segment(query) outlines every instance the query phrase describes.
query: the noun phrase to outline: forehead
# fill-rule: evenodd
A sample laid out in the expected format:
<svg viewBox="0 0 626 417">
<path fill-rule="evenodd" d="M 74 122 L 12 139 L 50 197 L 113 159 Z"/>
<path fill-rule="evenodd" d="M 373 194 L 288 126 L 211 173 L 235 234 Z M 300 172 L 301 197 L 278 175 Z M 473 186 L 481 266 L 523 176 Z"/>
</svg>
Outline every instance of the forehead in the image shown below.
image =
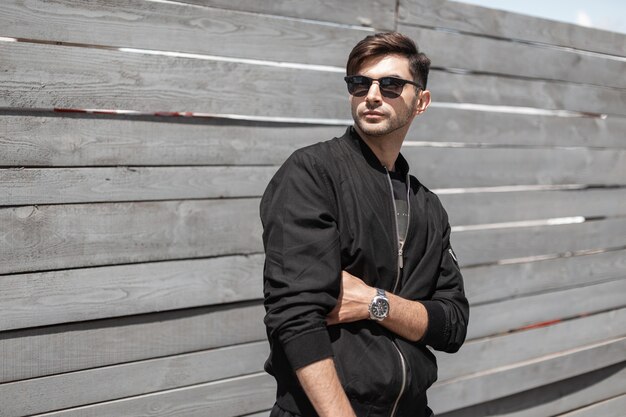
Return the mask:
<svg viewBox="0 0 626 417">
<path fill-rule="evenodd" d="M 378 78 L 386 76 L 395 76 L 406 79 L 410 79 L 412 78 L 409 66 L 409 60 L 404 56 L 395 54 L 385 55 L 386 56 L 375 57 L 365 60 L 357 72 L 359 74 L 368 76 L 372 78 Z"/>
</svg>

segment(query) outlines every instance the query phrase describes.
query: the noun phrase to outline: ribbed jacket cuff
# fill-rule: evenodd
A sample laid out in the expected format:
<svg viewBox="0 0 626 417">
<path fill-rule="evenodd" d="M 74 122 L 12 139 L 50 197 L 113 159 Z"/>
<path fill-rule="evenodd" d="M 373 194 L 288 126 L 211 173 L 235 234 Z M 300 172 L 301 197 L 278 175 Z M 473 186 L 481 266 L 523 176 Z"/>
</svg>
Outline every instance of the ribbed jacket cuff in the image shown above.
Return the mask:
<svg viewBox="0 0 626 417">
<path fill-rule="evenodd" d="M 333 356 L 332 348 L 328 331 L 324 328 L 311 330 L 293 337 L 283 343 L 283 348 L 286 356 L 291 366 L 294 371 L 307 365 L 329 357 Z"/>
<path fill-rule="evenodd" d="M 444 308 L 439 302 L 431 300 L 426 300 L 424 301 L 420 301 L 424 306 L 428 315 L 428 327 L 421 341 L 426 344 L 435 348 L 447 345 L 448 334 L 447 323 Z"/>
</svg>

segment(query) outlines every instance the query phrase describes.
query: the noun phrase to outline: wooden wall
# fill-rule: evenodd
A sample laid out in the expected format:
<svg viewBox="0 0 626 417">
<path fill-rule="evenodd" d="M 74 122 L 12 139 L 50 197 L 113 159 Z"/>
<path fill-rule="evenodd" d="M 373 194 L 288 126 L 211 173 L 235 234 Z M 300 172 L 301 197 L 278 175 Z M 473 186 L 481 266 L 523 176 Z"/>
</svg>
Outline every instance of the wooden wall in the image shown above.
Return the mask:
<svg viewBox="0 0 626 417">
<path fill-rule="evenodd" d="M 468 341 L 457 355 L 440 354 L 440 379 L 430 391 L 431 405 L 439 416 L 619 416 L 626 404 L 626 36 L 448 1 L 428 0 L 257 1 L 215 0 L 146 1 L 11 0 L 0 3 L 0 236 L 0 416 L 265 416 L 273 403 L 274 383 L 261 368 L 268 351 L 262 321 L 259 198 L 270 177 L 293 149 L 340 134 L 351 121 L 342 74 L 347 55 L 356 41 L 376 31 L 397 29 L 413 37 L 434 61 L 429 84 L 435 104 L 415 122 L 404 149 L 417 177 L 439 193 L 450 214 L 455 248 L 463 265 L 472 312 Z"/>
</svg>

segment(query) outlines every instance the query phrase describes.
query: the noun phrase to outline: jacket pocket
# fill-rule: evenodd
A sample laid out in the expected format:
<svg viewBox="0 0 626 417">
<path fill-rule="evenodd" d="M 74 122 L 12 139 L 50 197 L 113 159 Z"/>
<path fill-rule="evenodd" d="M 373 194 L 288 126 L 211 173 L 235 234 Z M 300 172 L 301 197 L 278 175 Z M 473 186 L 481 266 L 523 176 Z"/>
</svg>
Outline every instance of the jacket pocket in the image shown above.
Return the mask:
<svg viewBox="0 0 626 417">
<path fill-rule="evenodd" d="M 396 341 L 406 360 L 408 367 L 408 379 L 406 395 L 416 398 L 422 396 L 431 385 L 436 381 L 438 368 L 435 356 L 425 345 L 416 343 L 409 342 L 403 339 L 397 339 Z"/>
</svg>

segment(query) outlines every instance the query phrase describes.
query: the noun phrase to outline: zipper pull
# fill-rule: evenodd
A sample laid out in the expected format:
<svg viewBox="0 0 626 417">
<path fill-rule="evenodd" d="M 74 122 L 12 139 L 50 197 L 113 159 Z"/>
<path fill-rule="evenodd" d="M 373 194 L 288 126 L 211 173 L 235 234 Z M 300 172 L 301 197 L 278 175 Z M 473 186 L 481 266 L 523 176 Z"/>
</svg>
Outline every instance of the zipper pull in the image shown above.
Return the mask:
<svg viewBox="0 0 626 417">
<path fill-rule="evenodd" d="M 402 269 L 403 267 L 403 249 L 401 248 L 399 248 L 398 253 L 398 265 L 399 269 Z"/>
</svg>

